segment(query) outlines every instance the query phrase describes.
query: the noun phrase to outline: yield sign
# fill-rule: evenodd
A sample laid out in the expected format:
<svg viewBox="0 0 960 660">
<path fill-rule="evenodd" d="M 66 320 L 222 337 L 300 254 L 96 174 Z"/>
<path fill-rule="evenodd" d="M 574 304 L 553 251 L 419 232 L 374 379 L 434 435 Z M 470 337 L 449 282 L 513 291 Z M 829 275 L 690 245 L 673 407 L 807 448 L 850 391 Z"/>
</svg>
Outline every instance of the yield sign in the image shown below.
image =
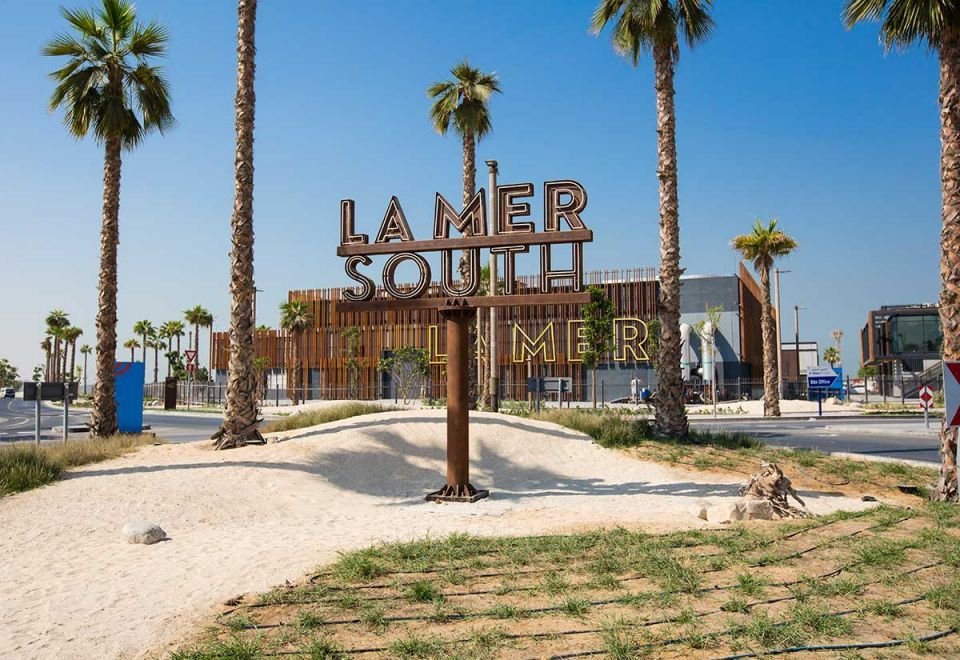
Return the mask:
<svg viewBox="0 0 960 660">
<path fill-rule="evenodd" d="M 195 350 L 185 350 L 184 353 L 187 361 L 187 365 L 196 365 L 197 351 Z"/>
<path fill-rule="evenodd" d="M 920 404 L 922 408 L 928 409 L 933 401 L 934 395 L 932 389 L 928 386 L 924 386 L 920 389 L 919 394 Z"/>
<path fill-rule="evenodd" d="M 944 361 L 943 373 L 945 394 L 945 418 L 947 427 L 960 427 L 960 362 L 952 362 Z"/>
</svg>

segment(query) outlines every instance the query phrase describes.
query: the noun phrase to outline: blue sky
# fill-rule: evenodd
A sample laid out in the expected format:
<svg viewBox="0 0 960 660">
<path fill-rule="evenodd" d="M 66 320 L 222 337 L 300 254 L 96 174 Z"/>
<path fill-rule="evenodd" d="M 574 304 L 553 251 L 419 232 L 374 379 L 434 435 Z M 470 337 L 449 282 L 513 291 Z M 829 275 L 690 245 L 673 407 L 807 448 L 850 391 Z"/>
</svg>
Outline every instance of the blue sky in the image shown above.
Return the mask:
<svg viewBox="0 0 960 660">
<path fill-rule="evenodd" d="M 608 39 L 587 33 L 593 0 L 331 1 L 281 0 L 260 3 L 258 35 L 255 223 L 259 321 L 276 326 L 276 308 L 289 290 L 348 284 L 336 253 L 339 199 L 356 199 L 358 230 L 374 233 L 391 194 L 399 195 L 416 236 L 429 233 L 434 191 L 459 199 L 461 160 L 459 140 L 434 134 L 428 122 L 425 88 L 462 58 L 501 77 L 503 93 L 492 101 L 494 131 L 479 147 L 477 160 L 499 159 L 502 183 L 574 178 L 586 185 L 590 201 L 584 219 L 596 234 L 584 257 L 588 269 L 654 266 L 658 259 L 655 106 L 650 59 L 635 68 L 612 52 Z M 759 218 L 777 217 L 802 247 L 783 263 L 783 305 L 801 304 L 801 338 L 828 344 L 832 328 L 843 328 L 845 363 L 856 367 L 857 335 L 868 310 L 883 304 L 934 302 L 938 293 L 939 153 L 936 56 L 921 48 L 884 55 L 873 25 L 844 30 L 838 1 L 717 0 L 712 40 L 681 57 L 676 80 L 683 267 L 690 273 L 732 273 L 738 262 L 728 242 Z M 166 23 L 173 36 L 165 66 L 173 91 L 177 128 L 125 156 L 122 182 L 119 311 L 121 344 L 141 317 L 160 323 L 199 303 L 213 311 L 216 330 L 227 323 L 229 228 L 232 196 L 235 3 L 200 0 L 139 0 L 139 15 Z M 56 0 L 0 1 L 0 53 L 4 62 L 0 98 L 0 229 L 4 258 L 0 351 L 26 374 L 42 359 L 43 318 L 52 307 L 64 308 L 94 343 L 103 153 L 91 140 L 76 142 L 46 108 L 56 61 L 38 54 L 45 41 L 64 28 Z M 539 265 L 533 256 L 518 267 L 532 273 Z M 792 319 L 785 313 L 784 336 L 792 336 Z"/>
</svg>

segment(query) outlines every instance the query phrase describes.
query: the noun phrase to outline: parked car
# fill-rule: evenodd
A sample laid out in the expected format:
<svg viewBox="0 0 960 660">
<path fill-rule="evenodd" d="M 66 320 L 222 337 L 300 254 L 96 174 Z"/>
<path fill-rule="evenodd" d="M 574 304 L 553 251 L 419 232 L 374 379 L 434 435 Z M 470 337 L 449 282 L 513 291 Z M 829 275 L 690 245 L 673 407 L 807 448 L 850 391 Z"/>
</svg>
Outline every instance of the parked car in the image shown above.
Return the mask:
<svg viewBox="0 0 960 660">
<path fill-rule="evenodd" d="M 3 398 L 8 398 L 13 399 L 16 395 L 16 389 L 9 387 L 3 389 Z"/>
</svg>

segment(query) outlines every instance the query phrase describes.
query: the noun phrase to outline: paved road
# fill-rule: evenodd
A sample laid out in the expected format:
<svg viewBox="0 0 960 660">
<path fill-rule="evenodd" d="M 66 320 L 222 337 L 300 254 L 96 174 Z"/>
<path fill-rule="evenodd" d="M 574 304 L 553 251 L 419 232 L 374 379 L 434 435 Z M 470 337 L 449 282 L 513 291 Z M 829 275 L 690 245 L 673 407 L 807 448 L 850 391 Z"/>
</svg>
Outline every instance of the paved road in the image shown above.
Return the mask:
<svg viewBox="0 0 960 660">
<path fill-rule="evenodd" d="M 695 428 L 713 428 L 752 434 L 769 444 L 834 452 L 847 452 L 939 463 L 938 444 L 935 430 L 924 431 L 922 419 L 913 420 L 873 418 L 831 419 L 786 418 L 778 420 L 732 418 L 704 419 L 692 415 L 691 422 Z M 195 413 L 185 414 L 146 411 L 143 420 L 159 436 L 170 442 L 184 442 L 208 439 L 221 423 L 220 415 Z M 0 441 L 27 440 L 33 438 L 34 404 L 17 399 L 0 399 Z M 61 437 L 51 429 L 62 425 L 62 412 L 45 406 L 41 421 L 43 440 L 54 441 Z M 81 409 L 71 413 L 71 425 L 81 425 L 87 422 L 87 411 Z"/>
<path fill-rule="evenodd" d="M 145 411 L 144 416 L 144 426 L 150 426 L 150 430 L 170 442 L 183 442 L 206 439 L 217 429 L 222 418 L 218 415 L 210 414 L 175 414 Z M 35 402 L 28 402 L 18 399 L 0 399 L 0 442 L 13 442 L 33 439 L 35 430 Z M 41 441 L 59 441 L 62 436 L 60 431 L 63 421 L 62 410 L 44 403 L 41 413 Z M 82 426 L 87 423 L 89 410 L 81 408 L 73 408 L 70 413 L 70 427 Z"/>
<path fill-rule="evenodd" d="M 705 427 L 752 434 L 768 444 L 819 450 L 827 452 L 845 452 L 939 463 L 938 439 L 936 433 L 939 424 L 939 420 L 931 420 L 931 431 L 925 430 L 922 418 L 912 419 L 859 418 L 849 419 L 830 419 L 788 418 L 775 421 L 759 419 L 755 420 L 733 419 L 704 420 L 692 418 L 691 422 L 695 429 Z"/>
</svg>

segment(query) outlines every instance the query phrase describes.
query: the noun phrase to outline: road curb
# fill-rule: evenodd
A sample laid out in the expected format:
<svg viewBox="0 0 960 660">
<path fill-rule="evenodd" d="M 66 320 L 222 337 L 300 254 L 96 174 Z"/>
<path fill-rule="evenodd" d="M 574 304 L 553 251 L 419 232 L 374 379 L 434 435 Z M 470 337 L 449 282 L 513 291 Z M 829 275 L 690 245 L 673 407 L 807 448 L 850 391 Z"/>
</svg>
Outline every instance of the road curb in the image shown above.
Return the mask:
<svg viewBox="0 0 960 660">
<path fill-rule="evenodd" d="M 895 463 L 922 468 L 937 468 L 940 464 L 936 462 L 921 461 L 912 459 L 901 459 L 893 457 L 861 454 L 850 452 L 818 452 L 831 457 L 855 460 L 863 462 Z M 772 449 L 783 450 L 791 452 L 796 452 L 813 451 L 808 449 L 791 447 L 778 445 L 766 445 Z"/>
</svg>

